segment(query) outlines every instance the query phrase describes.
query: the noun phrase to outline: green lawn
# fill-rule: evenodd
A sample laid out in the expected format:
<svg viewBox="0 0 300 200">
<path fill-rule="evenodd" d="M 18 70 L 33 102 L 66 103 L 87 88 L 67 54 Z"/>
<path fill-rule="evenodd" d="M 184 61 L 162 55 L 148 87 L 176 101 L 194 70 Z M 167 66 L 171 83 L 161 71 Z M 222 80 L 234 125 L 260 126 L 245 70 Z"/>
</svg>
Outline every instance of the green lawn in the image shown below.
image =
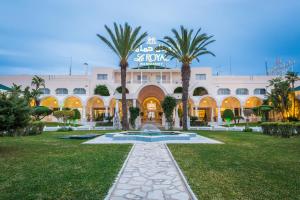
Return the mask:
<svg viewBox="0 0 300 200">
<path fill-rule="evenodd" d="M 45 126 L 50 127 L 65 126 L 65 124 L 60 122 L 44 122 Z M 76 126 L 74 127 L 82 126 L 79 124 L 74 124 L 70 123 L 72 124 L 67 124 L 67 126 L 71 125 L 69 126 Z"/>
<path fill-rule="evenodd" d="M 267 136 L 256 133 L 222 132 L 199 131 L 201 135 L 213 138 L 225 142 L 225 144 L 196 144 L 168 145 L 174 156 L 187 178 L 195 194 L 202 199 L 293 199 L 291 200 L 300 199 L 300 137 L 287 139 L 283 138 Z"/>
<path fill-rule="evenodd" d="M 58 139 L 59 136 L 70 134 L 82 134 L 88 131 L 74 131 L 72 132 L 48 132 L 38 136 L 16 137 L 0 137 L 0 199 L 99 199 L 103 199 L 122 165 L 130 149 L 131 145 L 86 145 L 80 144 L 85 140 L 68 140 Z M 101 131 L 93 131 L 93 133 L 101 133 Z"/>
</svg>

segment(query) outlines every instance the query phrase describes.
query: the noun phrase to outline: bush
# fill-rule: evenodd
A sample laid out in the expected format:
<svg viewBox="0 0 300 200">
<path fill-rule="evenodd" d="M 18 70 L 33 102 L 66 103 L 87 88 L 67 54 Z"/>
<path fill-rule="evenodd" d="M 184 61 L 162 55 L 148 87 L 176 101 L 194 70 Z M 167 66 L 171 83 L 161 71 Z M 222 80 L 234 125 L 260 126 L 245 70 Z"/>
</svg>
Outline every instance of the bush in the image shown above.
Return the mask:
<svg viewBox="0 0 300 200">
<path fill-rule="evenodd" d="M 52 113 L 53 111 L 49 108 L 45 106 L 37 106 L 33 108 L 31 114 L 35 119 L 36 120 L 41 120 Z"/>
<path fill-rule="evenodd" d="M 299 136 L 299 132 L 300 124 L 296 123 L 286 122 L 279 122 L 281 123 L 273 122 L 266 122 L 261 124 L 262 129 L 264 134 L 269 135 L 279 136 L 288 138 L 293 135 L 298 134 Z"/>
<path fill-rule="evenodd" d="M 300 120 L 296 117 L 289 117 L 287 118 L 289 122 L 298 122 Z"/>
<path fill-rule="evenodd" d="M 81 114 L 79 110 L 77 109 L 73 109 L 74 113 L 73 120 L 77 120 L 81 119 Z"/>
<path fill-rule="evenodd" d="M 130 116 L 130 123 L 133 128 L 135 128 L 135 121 L 139 115 L 140 109 L 137 107 L 131 107 L 129 108 Z"/>
<path fill-rule="evenodd" d="M 299 123 L 295 123 L 294 126 L 296 131 L 299 136 L 300 134 L 300 123 L 298 122 Z"/>
<path fill-rule="evenodd" d="M 34 135 L 38 135 L 42 133 L 44 128 L 44 123 L 39 121 L 37 121 L 29 123 L 26 127 L 20 128 L 15 129 L 14 131 L 10 131 L 0 132 L 0 136 L 25 136 Z"/>
<path fill-rule="evenodd" d="M 70 127 L 65 126 L 60 128 L 56 131 L 61 132 L 67 132 L 72 131 L 74 130 Z"/>
<path fill-rule="evenodd" d="M 191 116 L 190 119 L 191 123 L 197 121 L 198 119 L 199 118 L 195 116 Z"/>
<path fill-rule="evenodd" d="M 110 96 L 109 90 L 108 89 L 106 85 L 97 85 L 95 89 L 94 90 L 94 94 L 104 96 Z"/>
<path fill-rule="evenodd" d="M 95 124 L 96 127 L 107 126 L 113 126 L 113 122 L 96 122 L 96 126 Z"/>
<path fill-rule="evenodd" d="M 248 127 L 244 127 L 246 128 L 242 131 L 247 132 L 253 132 L 253 129 Z"/>
<path fill-rule="evenodd" d="M 208 126 L 208 122 L 204 121 L 191 121 L 190 126 Z"/>
<path fill-rule="evenodd" d="M 168 123 L 168 127 L 171 128 L 172 128 L 173 122 L 173 111 L 176 106 L 176 99 L 174 97 L 170 96 L 166 96 L 163 101 L 162 103 L 162 107 L 165 114 L 166 120 Z"/>
</svg>

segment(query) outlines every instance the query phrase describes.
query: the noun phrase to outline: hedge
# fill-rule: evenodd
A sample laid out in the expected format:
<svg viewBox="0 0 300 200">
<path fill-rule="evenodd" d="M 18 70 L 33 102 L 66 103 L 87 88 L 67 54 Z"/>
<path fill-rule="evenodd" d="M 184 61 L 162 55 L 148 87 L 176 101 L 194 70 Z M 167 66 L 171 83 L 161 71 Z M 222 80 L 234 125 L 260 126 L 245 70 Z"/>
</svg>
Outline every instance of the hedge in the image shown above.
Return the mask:
<svg viewBox="0 0 300 200">
<path fill-rule="evenodd" d="M 286 122 L 266 122 L 261 124 L 262 129 L 264 134 L 269 135 L 285 137 L 289 138 L 288 137 L 296 135 L 300 135 L 300 123 Z"/>
<path fill-rule="evenodd" d="M 44 123 L 40 121 L 30 122 L 25 128 L 19 128 L 12 130 L 8 131 L 4 131 L 0 132 L 0 136 L 25 136 L 34 135 L 38 135 L 42 133 L 44 128 Z"/>
</svg>

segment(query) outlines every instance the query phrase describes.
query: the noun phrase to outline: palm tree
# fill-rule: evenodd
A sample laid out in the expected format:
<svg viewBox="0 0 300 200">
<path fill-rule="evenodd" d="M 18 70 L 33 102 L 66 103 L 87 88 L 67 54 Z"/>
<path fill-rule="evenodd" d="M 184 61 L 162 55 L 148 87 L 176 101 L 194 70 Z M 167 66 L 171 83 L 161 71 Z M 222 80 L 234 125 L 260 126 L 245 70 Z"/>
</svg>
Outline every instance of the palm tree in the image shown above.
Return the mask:
<svg viewBox="0 0 300 200">
<path fill-rule="evenodd" d="M 299 80 L 300 80 L 299 76 L 298 78 L 298 73 L 296 72 L 288 71 L 286 74 L 285 79 L 286 77 L 286 79 L 291 85 L 292 90 L 293 94 L 293 117 L 295 117 L 295 110 L 296 106 L 295 105 L 296 101 L 294 87 L 295 89 L 295 82 Z"/>
<path fill-rule="evenodd" d="M 31 96 L 32 94 L 32 98 L 35 102 L 36 106 L 39 106 L 40 103 L 39 96 L 43 93 L 40 91 L 41 87 L 45 88 L 45 80 L 42 78 L 36 75 L 32 78 L 31 86 L 33 86 L 36 88 L 32 89 Z"/>
<path fill-rule="evenodd" d="M 172 28 L 173 35 L 174 33 L 174 38 L 167 36 L 164 37 L 164 40 L 158 40 L 163 44 L 156 49 L 165 50 L 166 57 L 170 57 L 172 61 L 172 59 L 176 59 L 182 63 L 181 72 L 183 93 L 182 91 L 183 114 L 183 129 L 187 131 L 187 123 L 188 109 L 187 105 L 188 101 L 188 93 L 190 77 L 191 70 L 190 65 L 195 58 L 199 63 L 199 57 L 203 55 L 208 54 L 215 56 L 211 51 L 207 50 L 206 46 L 215 41 L 216 40 L 211 40 L 213 36 L 209 36 L 205 33 L 200 33 L 201 29 L 197 30 L 196 34 L 193 36 L 193 29 L 189 30 L 181 26 L 180 29 L 180 33 L 176 30 Z"/>
<path fill-rule="evenodd" d="M 119 57 L 119 65 L 121 69 L 121 75 L 122 97 L 122 109 L 123 113 L 122 118 L 122 127 L 124 131 L 129 129 L 127 109 L 126 92 L 126 72 L 128 65 L 128 59 L 137 48 L 144 43 L 144 41 L 147 36 L 147 31 L 139 35 L 141 29 L 141 25 L 133 29 L 127 22 L 124 26 L 120 25 L 119 26 L 114 22 L 114 32 L 105 24 L 105 28 L 109 35 L 110 40 L 103 36 L 99 34 L 96 35 Z"/>
</svg>

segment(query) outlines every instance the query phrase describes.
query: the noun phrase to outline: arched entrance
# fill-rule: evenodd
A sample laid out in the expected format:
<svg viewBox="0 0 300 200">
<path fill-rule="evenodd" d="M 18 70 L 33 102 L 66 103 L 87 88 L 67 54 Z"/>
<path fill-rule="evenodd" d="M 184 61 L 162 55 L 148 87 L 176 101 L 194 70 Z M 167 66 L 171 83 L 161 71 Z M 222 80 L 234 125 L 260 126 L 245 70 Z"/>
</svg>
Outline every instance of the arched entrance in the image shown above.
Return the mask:
<svg viewBox="0 0 300 200">
<path fill-rule="evenodd" d="M 217 121 L 217 104 L 215 99 L 211 97 L 207 96 L 200 100 L 199 107 L 198 116 L 201 121 L 211 121 L 209 122 Z"/>
<path fill-rule="evenodd" d="M 58 110 L 59 108 L 58 100 L 54 97 L 50 96 L 46 97 L 45 96 L 42 100 L 41 98 L 40 104 L 41 106 L 45 106 L 53 110 Z"/>
<path fill-rule="evenodd" d="M 229 97 L 225 98 L 222 102 L 221 111 L 222 114 L 225 109 L 231 109 L 234 113 L 235 116 L 242 116 L 241 113 L 241 104 L 239 100 L 235 97 Z"/>
<path fill-rule="evenodd" d="M 104 116 L 105 112 L 104 102 L 100 97 L 96 96 L 95 96 L 91 98 L 90 98 L 87 103 L 86 109 L 87 115 L 87 120 L 90 121 L 103 121 Z"/>
<path fill-rule="evenodd" d="M 165 95 L 164 91 L 159 87 L 154 85 L 148 85 L 141 89 L 138 96 L 138 102 L 140 106 L 140 107 L 142 122 L 152 122 L 161 123 L 163 111 L 162 110 L 161 103 L 164 99 Z"/>
</svg>

